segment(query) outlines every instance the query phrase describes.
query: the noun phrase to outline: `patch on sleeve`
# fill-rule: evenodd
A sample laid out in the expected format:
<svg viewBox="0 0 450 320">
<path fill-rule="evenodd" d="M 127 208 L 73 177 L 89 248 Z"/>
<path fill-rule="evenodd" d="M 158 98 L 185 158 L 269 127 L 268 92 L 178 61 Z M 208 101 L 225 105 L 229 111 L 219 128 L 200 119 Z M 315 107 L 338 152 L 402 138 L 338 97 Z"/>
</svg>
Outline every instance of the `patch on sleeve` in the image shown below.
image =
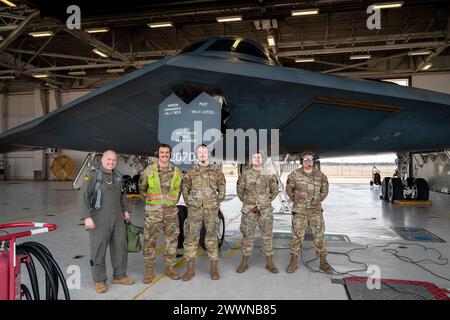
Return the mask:
<svg viewBox="0 0 450 320">
<path fill-rule="evenodd" d="M 84 177 L 84 181 L 90 181 L 91 180 L 91 176 L 89 175 L 85 175 Z"/>
</svg>

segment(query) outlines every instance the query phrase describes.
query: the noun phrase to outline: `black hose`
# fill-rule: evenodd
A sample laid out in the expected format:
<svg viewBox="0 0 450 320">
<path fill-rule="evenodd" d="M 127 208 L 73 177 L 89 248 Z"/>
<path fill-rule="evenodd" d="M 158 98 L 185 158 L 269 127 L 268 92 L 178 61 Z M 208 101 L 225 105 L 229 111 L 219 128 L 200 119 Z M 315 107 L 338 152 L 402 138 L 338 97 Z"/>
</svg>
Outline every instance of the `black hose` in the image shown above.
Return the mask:
<svg viewBox="0 0 450 320">
<path fill-rule="evenodd" d="M 45 254 L 49 259 L 49 261 L 52 265 L 54 272 L 53 271 L 55 283 L 58 283 L 58 278 L 62 284 L 62 288 L 65 296 L 67 300 L 70 300 L 70 294 L 66 284 L 66 281 L 64 275 L 56 261 L 54 259 L 51 253 L 45 246 L 40 243 L 34 242 L 29 242 L 29 243 L 38 247 L 45 252 Z M 58 286 L 57 288 L 57 294 L 58 292 Z"/>
<path fill-rule="evenodd" d="M 30 292 L 27 286 L 23 284 L 21 284 L 21 290 L 24 294 L 26 298 L 26 300 L 33 300 Z"/>
<path fill-rule="evenodd" d="M 70 301 L 70 294 L 63 274 L 57 263 L 48 249 L 40 243 L 34 242 L 26 242 L 16 246 L 17 253 L 24 254 L 30 257 L 27 264 L 27 268 L 33 293 L 34 299 L 39 300 L 40 298 L 38 279 L 33 256 L 37 259 L 42 266 L 45 273 L 46 295 L 46 300 L 58 300 L 59 284 L 60 283 L 63 290 L 65 299 Z M 32 300 L 33 298 L 28 288 L 25 285 L 22 290 L 28 300 Z"/>
</svg>

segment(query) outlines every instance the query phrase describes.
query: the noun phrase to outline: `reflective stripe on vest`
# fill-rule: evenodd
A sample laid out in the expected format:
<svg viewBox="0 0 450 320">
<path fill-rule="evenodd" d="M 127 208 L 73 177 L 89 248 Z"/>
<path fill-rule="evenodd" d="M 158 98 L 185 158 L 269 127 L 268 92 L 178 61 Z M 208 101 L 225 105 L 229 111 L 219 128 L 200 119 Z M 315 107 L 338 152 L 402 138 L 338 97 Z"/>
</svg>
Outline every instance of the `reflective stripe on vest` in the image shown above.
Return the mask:
<svg viewBox="0 0 450 320">
<path fill-rule="evenodd" d="M 153 205 L 176 205 L 180 193 L 182 180 L 180 172 L 178 168 L 174 166 L 174 172 L 170 187 L 168 194 L 164 196 L 161 191 L 160 182 L 156 163 L 151 165 L 147 167 L 148 181 L 148 188 L 146 196 L 146 204 Z"/>
</svg>

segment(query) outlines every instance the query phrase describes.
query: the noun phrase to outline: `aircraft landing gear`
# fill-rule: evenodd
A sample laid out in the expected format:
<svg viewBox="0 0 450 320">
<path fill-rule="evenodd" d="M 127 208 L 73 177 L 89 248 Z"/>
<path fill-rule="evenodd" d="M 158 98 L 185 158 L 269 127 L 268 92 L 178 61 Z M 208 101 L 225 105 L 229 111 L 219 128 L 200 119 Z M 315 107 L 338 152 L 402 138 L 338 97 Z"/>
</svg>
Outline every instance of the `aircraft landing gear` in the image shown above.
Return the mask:
<svg viewBox="0 0 450 320">
<path fill-rule="evenodd" d="M 429 200 L 429 187 L 427 181 L 422 178 L 416 178 L 412 177 L 412 161 L 411 154 L 398 154 L 397 170 L 394 177 L 385 177 L 381 185 L 381 193 L 380 198 L 393 202 L 397 200 L 404 200 L 427 201 Z M 406 178 L 399 178 L 409 176 Z"/>
</svg>

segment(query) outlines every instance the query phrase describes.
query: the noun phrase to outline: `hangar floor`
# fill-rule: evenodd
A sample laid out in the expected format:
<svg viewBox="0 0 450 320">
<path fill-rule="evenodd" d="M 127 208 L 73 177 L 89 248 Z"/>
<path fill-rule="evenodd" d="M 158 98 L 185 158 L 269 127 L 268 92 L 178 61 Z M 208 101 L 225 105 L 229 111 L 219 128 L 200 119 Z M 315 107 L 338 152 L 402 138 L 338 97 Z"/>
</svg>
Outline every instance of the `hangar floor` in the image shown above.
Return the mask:
<svg viewBox="0 0 450 320">
<path fill-rule="evenodd" d="M 250 269 L 244 275 L 234 272 L 240 261 L 240 202 L 236 196 L 235 178 L 228 178 L 226 201 L 221 205 L 227 222 L 226 235 L 219 263 L 222 278 L 218 281 L 210 280 L 206 253 L 200 249 L 197 261 L 197 275 L 190 282 L 172 281 L 163 275 L 162 239 L 159 240 L 156 267 L 157 275 L 153 283 L 146 285 L 141 282 L 144 270 L 141 253 L 130 253 L 128 263 L 128 276 L 138 281 L 135 285 L 128 287 L 108 284 L 108 293 L 96 294 L 91 283 L 87 234 L 80 222 L 77 205 L 78 191 L 73 191 L 69 182 L 0 181 L 0 223 L 16 221 L 33 221 L 55 223 L 59 226 L 56 231 L 23 239 L 41 242 L 49 248 L 63 271 L 72 265 L 79 266 L 81 271 L 81 289 L 71 289 L 71 299 L 259 299 L 349 299 L 343 285 L 332 283 L 331 279 L 343 277 L 310 272 L 299 262 L 299 269 L 293 274 L 287 274 L 285 270 L 289 261 L 290 215 L 275 215 L 274 230 L 274 260 L 281 272 L 277 274 L 271 274 L 265 269 L 258 239 L 251 261 Z M 379 199 L 379 190 L 370 188 L 367 184 L 355 183 L 351 184 L 331 183 L 330 193 L 323 206 L 327 232 L 330 236 L 328 243 L 329 251 L 344 252 L 354 248 L 363 248 L 366 244 L 386 245 L 390 242 L 397 242 L 386 247 L 397 249 L 401 254 L 415 260 L 426 259 L 438 260 L 438 253 L 414 245 L 418 243 L 441 251 L 443 259 L 450 257 L 450 195 L 431 193 L 432 207 L 426 208 L 397 206 Z M 441 288 L 450 288 L 450 282 L 437 277 L 415 265 L 401 261 L 381 248 L 370 248 L 351 252 L 351 259 L 380 267 L 381 278 L 428 281 L 434 283 Z M 424 228 L 447 242 L 437 243 L 404 241 L 391 227 L 411 227 Z M 350 263 L 345 256 L 330 254 L 328 261 L 339 272 L 363 268 L 358 264 Z M 439 265 L 425 262 L 421 265 L 445 278 L 450 278 L 450 269 L 448 265 Z M 135 224 L 143 225 L 142 207 L 134 203 L 132 219 Z M 186 270 L 186 264 L 183 258 L 178 258 L 177 269 L 181 274 Z M 305 261 L 313 259 L 314 250 L 305 250 L 303 256 Z M 351 274 L 367 277 L 371 275 L 365 272 L 355 272 Z M 333 237 L 333 235 L 346 235 L 350 241 L 345 241 L 345 237 Z M 305 248 L 311 247 L 312 241 L 306 241 Z M 280 205 L 278 200 L 274 207 L 279 211 Z M 318 268 L 317 263 L 311 263 L 312 268 Z M 28 282 L 27 276 L 23 276 L 23 282 Z M 111 269 L 108 261 L 108 274 Z"/>
</svg>

